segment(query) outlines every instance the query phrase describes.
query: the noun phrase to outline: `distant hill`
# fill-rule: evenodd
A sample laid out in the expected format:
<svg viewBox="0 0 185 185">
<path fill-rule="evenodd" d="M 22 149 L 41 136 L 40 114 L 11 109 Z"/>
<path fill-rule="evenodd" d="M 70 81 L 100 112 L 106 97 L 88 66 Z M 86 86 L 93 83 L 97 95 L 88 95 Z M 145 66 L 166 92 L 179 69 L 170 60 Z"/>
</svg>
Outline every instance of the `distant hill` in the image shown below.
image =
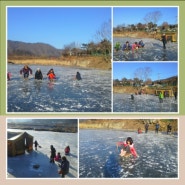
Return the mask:
<svg viewBox="0 0 185 185">
<path fill-rule="evenodd" d="M 11 119 L 8 123 L 8 128 L 11 129 L 17 129 L 30 130 L 45 131 L 62 132 L 69 132 L 74 133 L 78 132 L 77 120 L 73 120 L 67 119 L 62 120 L 52 119 L 54 120 L 46 119 L 41 120 L 39 119 L 34 119 L 32 120 L 23 122 L 11 121 Z"/>
<path fill-rule="evenodd" d="M 174 76 L 164 79 L 154 81 L 154 83 L 158 83 L 172 85 L 177 85 L 178 81 L 178 77 L 177 76 Z"/>
<path fill-rule="evenodd" d="M 57 57 L 61 56 L 61 50 L 57 49 L 54 47 L 48 44 L 42 43 L 27 43 L 18 41 L 14 41 L 8 40 L 8 56 L 28 56 L 45 57 Z"/>
</svg>

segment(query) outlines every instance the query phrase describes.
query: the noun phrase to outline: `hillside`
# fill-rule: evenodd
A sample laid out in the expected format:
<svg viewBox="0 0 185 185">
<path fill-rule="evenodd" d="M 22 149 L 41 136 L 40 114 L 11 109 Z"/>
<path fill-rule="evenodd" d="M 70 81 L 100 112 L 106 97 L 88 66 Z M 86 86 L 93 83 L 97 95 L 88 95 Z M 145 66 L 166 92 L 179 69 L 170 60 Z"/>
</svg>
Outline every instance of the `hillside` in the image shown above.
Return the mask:
<svg viewBox="0 0 185 185">
<path fill-rule="evenodd" d="M 16 122 L 9 122 L 8 125 L 8 129 L 18 129 L 27 130 L 44 131 L 62 132 L 67 132 L 76 133 L 78 129 L 77 126 L 77 124 L 75 120 L 56 121 L 52 122 L 52 120 L 34 120 L 31 122 L 20 123 Z"/>
<path fill-rule="evenodd" d="M 173 132 L 177 132 L 178 130 L 178 124 L 177 120 L 173 119 L 98 119 L 94 119 L 90 120 L 80 120 L 79 128 L 82 129 L 111 129 L 122 130 L 126 130 L 137 131 L 138 128 L 141 128 L 143 131 L 144 129 L 145 122 L 149 124 L 149 131 L 154 131 L 155 129 L 155 124 L 158 122 L 160 125 L 160 131 L 166 132 L 166 130 L 168 123 L 171 123 Z"/>
<path fill-rule="evenodd" d="M 39 56 L 46 57 L 59 57 L 61 55 L 61 51 L 48 44 L 42 43 L 27 43 L 23 42 L 15 41 L 8 40 L 8 56 L 30 56 L 41 57 Z"/>
</svg>

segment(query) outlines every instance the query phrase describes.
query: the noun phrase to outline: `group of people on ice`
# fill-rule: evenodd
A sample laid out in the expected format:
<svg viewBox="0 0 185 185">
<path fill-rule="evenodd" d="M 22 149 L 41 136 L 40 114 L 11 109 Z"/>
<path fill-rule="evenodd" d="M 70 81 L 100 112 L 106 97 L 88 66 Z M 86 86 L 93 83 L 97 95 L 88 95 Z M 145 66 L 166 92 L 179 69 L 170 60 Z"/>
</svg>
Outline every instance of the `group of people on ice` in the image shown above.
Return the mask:
<svg viewBox="0 0 185 185">
<path fill-rule="evenodd" d="M 167 134 L 171 133 L 170 134 L 173 132 L 172 131 L 172 127 L 170 123 L 167 125 Z M 159 134 L 158 133 L 160 128 L 160 124 L 157 122 L 155 125 L 155 133 Z M 145 131 L 145 133 L 148 133 L 149 125 L 149 123 L 147 123 L 144 125 Z M 141 128 L 139 126 L 138 130 L 138 134 L 139 134 L 143 133 Z"/>
<path fill-rule="evenodd" d="M 135 42 L 132 44 L 129 43 L 129 41 L 125 41 L 127 42 L 123 45 L 122 49 L 123 51 L 128 50 L 126 51 L 130 50 L 134 51 L 135 50 L 139 50 L 137 49 L 142 48 L 146 45 L 143 43 L 143 40 L 138 41 L 140 42 Z M 166 46 L 167 40 L 165 32 L 163 35 L 162 33 L 161 40 L 163 44 L 163 49 L 166 49 Z"/>
<path fill-rule="evenodd" d="M 27 65 L 25 65 L 20 71 L 20 75 L 23 75 L 24 79 L 26 79 L 30 76 L 28 75 L 32 75 L 32 69 Z M 37 80 L 43 80 L 43 76 L 42 72 L 40 68 L 36 68 L 38 69 L 36 70 L 34 78 Z M 48 79 L 51 81 L 55 80 L 56 78 L 56 76 L 52 67 L 48 72 L 47 75 Z M 75 78 L 77 80 L 82 80 L 81 75 L 79 72 L 77 72 Z M 7 79 L 10 80 L 11 78 L 11 74 L 9 71 L 7 74 Z"/>
<path fill-rule="evenodd" d="M 55 163 L 55 161 L 59 162 L 59 163 L 60 170 L 58 172 L 64 179 L 65 175 L 69 173 L 69 166 L 70 164 L 66 157 L 67 156 L 61 156 L 60 152 L 59 151 L 56 155 L 56 150 L 52 144 L 50 147 L 51 152 L 50 159 L 50 163 Z M 65 153 L 65 155 L 69 155 L 70 153 L 70 148 L 71 147 L 67 146 L 64 151 Z"/>
<path fill-rule="evenodd" d="M 69 166 L 70 164 L 66 157 L 67 156 L 64 156 L 62 157 L 59 151 L 56 155 L 56 150 L 52 144 L 50 147 L 51 152 L 50 150 L 51 154 L 50 155 L 50 163 L 55 163 L 55 161 L 59 162 L 59 165 L 60 169 L 58 173 L 61 174 L 62 177 L 64 178 L 67 173 L 68 175 L 69 171 Z M 65 155 L 69 155 L 70 153 L 70 146 L 66 146 L 64 150 L 65 154 Z M 35 148 L 36 152 L 37 150 L 38 145 L 41 149 L 41 147 L 36 139 L 33 144 L 34 144 Z"/>
<path fill-rule="evenodd" d="M 145 45 L 141 39 L 139 42 L 135 42 L 132 44 L 128 43 L 130 42 L 128 41 L 123 45 L 122 49 L 123 51 L 128 50 L 126 51 L 130 50 L 135 51 L 133 50 L 138 50 L 139 48 L 143 48 Z"/>
</svg>

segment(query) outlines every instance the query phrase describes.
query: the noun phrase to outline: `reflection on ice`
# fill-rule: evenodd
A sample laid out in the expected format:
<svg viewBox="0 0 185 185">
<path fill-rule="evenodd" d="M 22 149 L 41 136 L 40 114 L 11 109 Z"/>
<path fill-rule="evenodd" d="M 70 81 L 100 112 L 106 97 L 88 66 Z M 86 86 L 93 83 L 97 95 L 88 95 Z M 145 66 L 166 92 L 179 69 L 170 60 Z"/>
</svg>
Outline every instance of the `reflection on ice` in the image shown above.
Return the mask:
<svg viewBox="0 0 185 185">
<path fill-rule="evenodd" d="M 79 137 L 80 144 L 79 148 L 80 154 L 79 163 L 79 177 L 84 178 L 136 178 L 140 177 L 145 178 L 178 178 L 178 140 L 177 136 L 172 135 L 160 134 L 162 133 L 156 134 L 154 132 L 150 132 L 146 134 L 138 134 L 134 132 L 114 131 L 110 130 L 80 130 L 80 139 Z M 126 139 L 129 136 L 133 138 L 135 147 L 140 158 L 122 158 L 118 155 L 120 151 L 116 149 L 115 143 L 119 140 L 119 135 Z"/>
<path fill-rule="evenodd" d="M 7 89 L 8 97 L 8 112 L 111 112 L 111 71 L 93 70 L 72 68 L 66 67 L 61 67 L 57 66 L 53 67 L 57 78 L 56 82 L 48 82 L 46 74 L 48 70 L 52 66 L 39 66 L 44 76 L 44 81 L 35 81 L 31 75 L 29 80 L 24 80 L 19 77 L 19 71 L 22 66 L 20 65 L 8 65 L 8 69 L 12 74 L 12 79 L 8 83 Z M 74 81 L 74 77 L 77 71 L 80 71 L 83 80 L 78 82 Z M 38 66 L 30 66 L 34 72 Z"/>
</svg>

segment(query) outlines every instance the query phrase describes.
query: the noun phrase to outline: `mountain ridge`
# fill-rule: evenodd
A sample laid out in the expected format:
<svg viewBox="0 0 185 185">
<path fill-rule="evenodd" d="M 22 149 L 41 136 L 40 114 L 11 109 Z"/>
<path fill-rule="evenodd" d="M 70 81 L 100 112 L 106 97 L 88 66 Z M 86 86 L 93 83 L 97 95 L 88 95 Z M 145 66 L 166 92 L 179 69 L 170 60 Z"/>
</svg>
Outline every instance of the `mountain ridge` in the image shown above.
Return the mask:
<svg viewBox="0 0 185 185">
<path fill-rule="evenodd" d="M 49 44 L 45 43 L 38 42 L 36 43 L 28 43 L 20 41 L 18 41 L 8 40 L 8 56 L 14 56 L 14 55 L 18 56 L 22 56 L 22 55 L 26 56 L 49 57 L 57 57 L 61 56 L 61 50 L 56 48 Z"/>
</svg>

